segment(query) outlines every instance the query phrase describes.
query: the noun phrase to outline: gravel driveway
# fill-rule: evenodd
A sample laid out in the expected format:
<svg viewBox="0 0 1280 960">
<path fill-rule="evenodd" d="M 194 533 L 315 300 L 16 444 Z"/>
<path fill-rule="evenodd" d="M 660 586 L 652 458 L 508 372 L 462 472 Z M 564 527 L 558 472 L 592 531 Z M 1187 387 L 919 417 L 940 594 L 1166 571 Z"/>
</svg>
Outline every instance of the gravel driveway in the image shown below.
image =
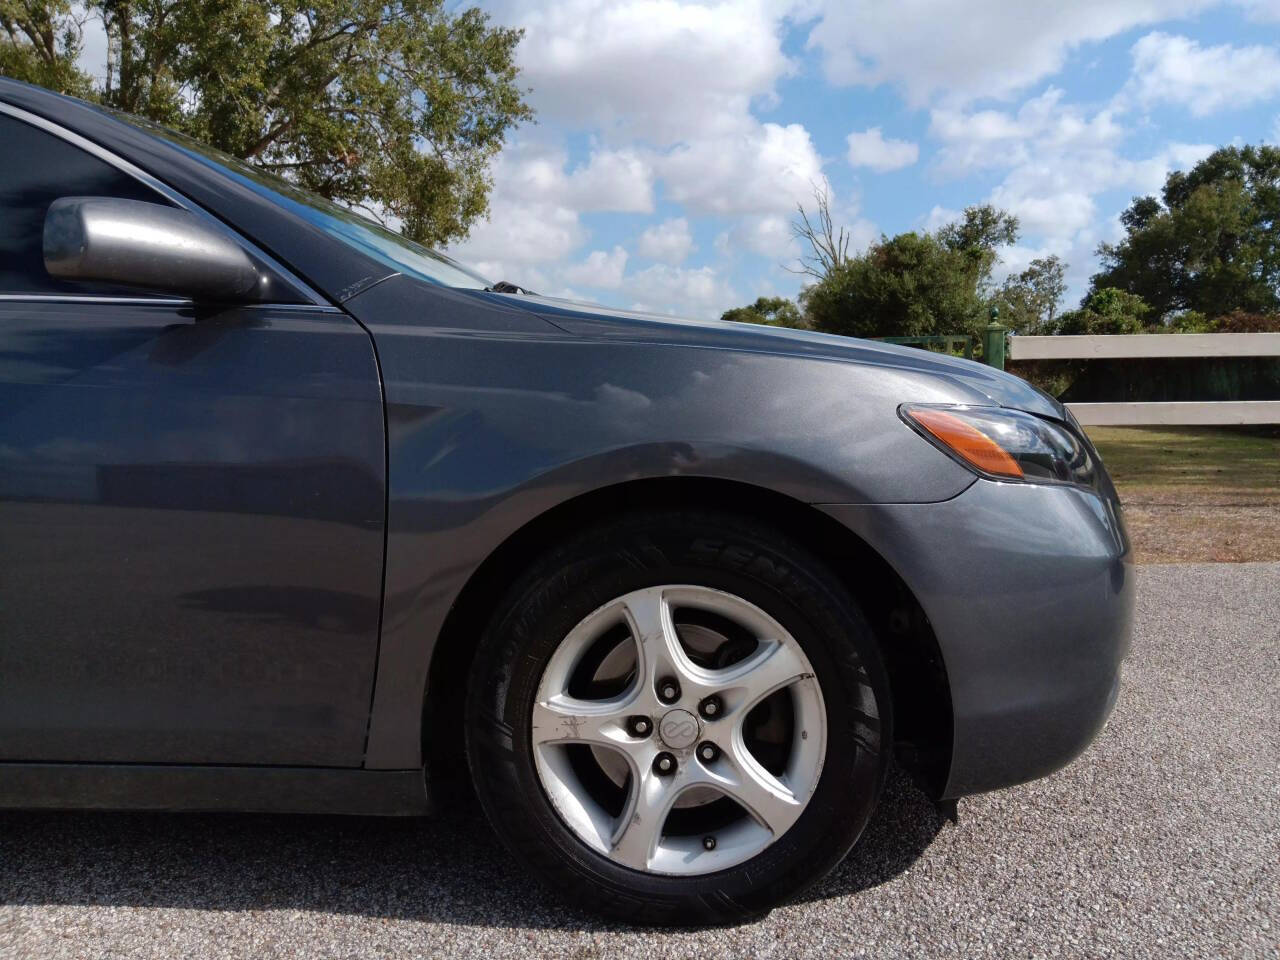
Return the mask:
<svg viewBox="0 0 1280 960">
<path fill-rule="evenodd" d="M 895 777 L 884 809 L 847 863 L 803 899 L 750 926 L 683 933 L 617 928 L 562 907 L 508 859 L 481 822 L 468 815 L 435 822 L 295 817 L 0 813 L 0 957 L 39 957 L 486 956 L 598 957 L 824 956 L 1280 956 L 1280 564 L 1158 566 L 1141 568 L 1137 633 L 1116 715 L 1083 760 L 1045 781 L 960 802 L 958 825 L 942 821 L 919 791 Z"/>
</svg>

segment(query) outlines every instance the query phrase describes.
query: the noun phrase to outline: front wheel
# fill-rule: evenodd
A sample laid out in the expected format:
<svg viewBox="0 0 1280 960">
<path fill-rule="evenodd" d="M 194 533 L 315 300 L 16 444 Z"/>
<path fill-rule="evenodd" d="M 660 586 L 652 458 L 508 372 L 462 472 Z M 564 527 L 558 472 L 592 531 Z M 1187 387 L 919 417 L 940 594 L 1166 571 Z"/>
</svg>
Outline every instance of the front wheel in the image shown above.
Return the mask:
<svg viewBox="0 0 1280 960">
<path fill-rule="evenodd" d="M 833 869 L 861 834 L 880 794 L 890 742 L 887 682 L 870 630 L 852 598 L 821 563 L 779 533 L 729 516 L 672 511 L 631 516 L 602 526 L 549 553 L 510 589 L 481 642 L 471 676 L 467 712 L 467 748 L 477 792 L 491 822 L 510 848 L 577 904 L 634 922 L 697 923 L 737 921 L 764 912 Z"/>
</svg>

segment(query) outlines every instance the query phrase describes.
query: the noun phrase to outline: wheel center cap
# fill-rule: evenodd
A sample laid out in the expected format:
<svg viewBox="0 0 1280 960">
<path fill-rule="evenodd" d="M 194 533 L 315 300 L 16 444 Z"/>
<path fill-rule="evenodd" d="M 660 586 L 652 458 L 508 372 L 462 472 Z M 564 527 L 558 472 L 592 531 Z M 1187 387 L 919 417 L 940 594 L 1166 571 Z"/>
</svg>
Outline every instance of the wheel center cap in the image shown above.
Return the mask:
<svg viewBox="0 0 1280 960">
<path fill-rule="evenodd" d="M 675 749 L 684 749 L 689 747 L 697 740 L 700 727 L 697 717 L 684 709 L 674 709 L 664 714 L 659 723 L 659 733 L 661 738 L 666 745 Z"/>
</svg>

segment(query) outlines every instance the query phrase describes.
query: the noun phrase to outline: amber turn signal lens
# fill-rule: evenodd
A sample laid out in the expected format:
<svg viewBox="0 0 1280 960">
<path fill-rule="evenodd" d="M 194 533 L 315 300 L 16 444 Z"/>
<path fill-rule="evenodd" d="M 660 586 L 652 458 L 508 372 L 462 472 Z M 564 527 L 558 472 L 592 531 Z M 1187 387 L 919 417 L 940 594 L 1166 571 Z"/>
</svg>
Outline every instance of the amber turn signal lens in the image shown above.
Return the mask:
<svg viewBox="0 0 1280 960">
<path fill-rule="evenodd" d="M 907 415 L 946 447 L 977 469 L 990 475 L 1022 479 L 1025 475 L 1018 462 L 994 440 L 961 418 L 942 409 L 923 407 L 911 407 Z"/>
</svg>

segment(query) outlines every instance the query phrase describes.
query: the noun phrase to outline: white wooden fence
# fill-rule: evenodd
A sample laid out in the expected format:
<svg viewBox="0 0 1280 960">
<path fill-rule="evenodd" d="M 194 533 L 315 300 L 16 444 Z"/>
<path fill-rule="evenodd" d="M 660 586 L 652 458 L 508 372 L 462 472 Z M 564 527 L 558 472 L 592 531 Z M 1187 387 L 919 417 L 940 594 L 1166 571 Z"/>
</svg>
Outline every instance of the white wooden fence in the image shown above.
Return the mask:
<svg viewBox="0 0 1280 960">
<path fill-rule="evenodd" d="M 1241 333 L 1237 334 L 1160 334 L 1073 336 L 1011 336 L 1008 342 L 1008 358 L 1012 360 L 1044 360 L 1189 357 L 1280 357 L 1280 333 Z M 1069 404 L 1070 408 L 1080 422 L 1087 425 L 1195 425 L 1280 424 L 1280 399 L 1255 401 L 1091 403 Z"/>
</svg>

